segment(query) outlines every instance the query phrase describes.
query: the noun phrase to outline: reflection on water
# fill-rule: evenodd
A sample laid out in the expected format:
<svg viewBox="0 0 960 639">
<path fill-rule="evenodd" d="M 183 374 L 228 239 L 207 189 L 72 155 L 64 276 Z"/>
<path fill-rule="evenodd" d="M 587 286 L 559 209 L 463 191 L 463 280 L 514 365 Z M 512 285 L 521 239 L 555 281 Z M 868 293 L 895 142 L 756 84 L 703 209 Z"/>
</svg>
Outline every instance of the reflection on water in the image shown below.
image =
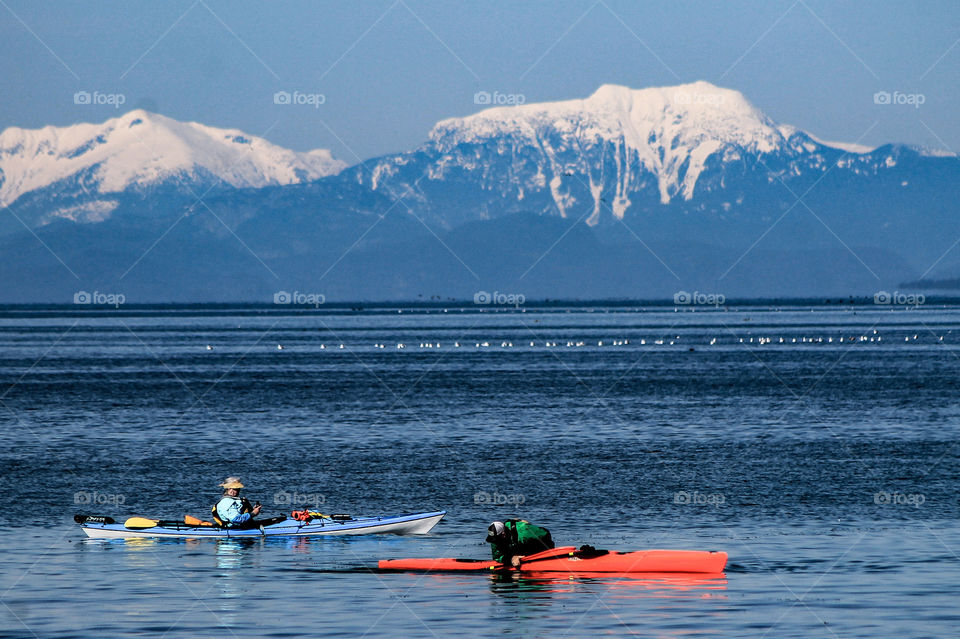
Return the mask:
<svg viewBox="0 0 960 639">
<path fill-rule="evenodd" d="M 296 553 L 309 554 L 311 545 L 310 544 L 311 539 L 309 537 L 292 537 L 285 540 L 285 545 L 291 550 Z"/>
<path fill-rule="evenodd" d="M 255 563 L 254 559 L 257 554 L 244 551 L 260 544 L 259 540 L 254 540 L 243 538 L 220 538 L 215 540 L 215 552 L 216 566 L 223 571 L 223 576 L 228 577 L 235 571 L 244 567 L 253 567 Z"/>
<path fill-rule="evenodd" d="M 521 631 L 521 636 L 541 628 L 544 617 L 552 619 L 573 634 L 595 634 L 587 628 L 591 614 L 612 617 L 622 634 L 634 634 L 638 619 L 645 619 L 659 627 L 657 636 L 678 637 L 692 634 L 687 621 L 691 605 L 696 605 L 702 616 L 694 634 L 706 636 L 717 634 L 725 612 L 727 580 L 724 574 L 714 575 L 639 574 L 617 575 L 606 573 L 527 573 L 522 575 L 498 575 L 490 577 L 490 591 L 500 602 L 494 604 L 497 618 L 510 617 Z M 629 609 L 639 605 L 630 616 L 615 612 L 625 606 Z M 580 608 L 582 612 L 571 614 L 570 608 Z M 672 628 L 667 626 L 678 622 L 680 627 Z"/>
<path fill-rule="evenodd" d="M 256 558 L 260 553 L 250 552 L 259 543 L 253 539 L 215 539 L 214 563 L 219 572 L 216 587 L 218 595 L 214 608 L 217 612 L 220 623 L 230 626 L 238 622 L 237 615 L 242 609 L 247 572 L 252 572 L 257 563 Z"/>
<path fill-rule="evenodd" d="M 617 591 L 628 596 L 642 596 L 717 597 L 716 591 L 725 591 L 728 583 L 725 574 L 706 575 L 655 574 L 645 573 L 623 574 L 579 572 L 575 573 L 540 572 L 528 572 L 520 575 L 507 573 L 492 575 L 490 584 L 491 592 L 507 597 L 528 592 L 557 593 L 569 593 L 584 590 L 586 586 L 594 587 L 600 585 L 612 591 Z"/>
</svg>

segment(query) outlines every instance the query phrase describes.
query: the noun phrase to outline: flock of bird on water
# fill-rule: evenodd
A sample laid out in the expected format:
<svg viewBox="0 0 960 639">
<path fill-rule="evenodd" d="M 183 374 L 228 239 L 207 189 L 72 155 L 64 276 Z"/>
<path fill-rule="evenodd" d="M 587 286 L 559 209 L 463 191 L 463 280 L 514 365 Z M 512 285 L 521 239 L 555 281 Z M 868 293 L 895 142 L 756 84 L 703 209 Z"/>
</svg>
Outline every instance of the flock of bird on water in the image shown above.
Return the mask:
<svg viewBox="0 0 960 639">
<path fill-rule="evenodd" d="M 754 336 L 733 338 L 727 344 L 754 344 L 758 345 L 777 344 L 822 344 L 883 343 L 883 337 L 875 329 L 868 335 L 813 337 Z M 451 348 L 494 348 L 535 347 L 556 348 L 574 348 L 594 346 L 594 340 L 531 341 L 517 342 L 505 340 L 498 343 L 487 341 L 463 343 L 454 340 Z M 676 346 L 682 341 L 680 335 L 676 335 L 672 338 L 642 338 L 633 342 L 641 346 Z M 383 342 L 375 342 L 371 347 L 378 349 L 404 350 L 408 348 L 416 348 L 415 343 L 398 342 L 389 345 Z M 630 345 L 630 339 L 596 340 L 595 347 L 617 347 Z M 443 343 L 438 342 L 418 342 L 419 349 L 444 349 Z M 347 349 L 347 345 L 339 342 L 336 346 L 320 343 L 319 350 L 333 349 L 338 350 Z M 919 333 L 903 335 L 903 343 L 922 341 Z M 933 344 L 943 345 L 945 336 L 931 333 Z M 713 336 L 707 344 L 713 346 L 717 344 L 718 338 Z M 276 350 L 282 351 L 289 347 L 277 343 Z M 208 344 L 205 349 L 212 352 L 215 346 Z M 887 341 L 898 341 L 899 337 Z M 687 350 L 695 350 L 691 345 Z M 947 334 L 953 333 L 950 329 Z M 449 341 L 447 348 L 451 347 Z"/>
</svg>

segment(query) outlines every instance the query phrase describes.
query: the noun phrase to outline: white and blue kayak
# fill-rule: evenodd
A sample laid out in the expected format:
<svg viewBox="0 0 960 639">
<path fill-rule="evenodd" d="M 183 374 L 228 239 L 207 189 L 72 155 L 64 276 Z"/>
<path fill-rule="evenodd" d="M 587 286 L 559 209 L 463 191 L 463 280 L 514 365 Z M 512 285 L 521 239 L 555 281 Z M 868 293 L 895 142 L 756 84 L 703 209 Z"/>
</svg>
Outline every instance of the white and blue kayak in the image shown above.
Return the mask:
<svg viewBox="0 0 960 639">
<path fill-rule="evenodd" d="M 239 529 L 214 526 L 189 524 L 180 521 L 154 520 L 134 517 L 121 524 L 109 517 L 79 515 L 74 518 L 90 538 L 135 538 L 140 537 L 163 538 L 251 538 L 281 536 L 322 536 L 380 534 L 426 534 L 445 516 L 446 510 L 402 515 L 375 517 L 341 517 L 313 519 L 304 522 L 294 519 L 268 520 L 260 527 Z"/>
</svg>

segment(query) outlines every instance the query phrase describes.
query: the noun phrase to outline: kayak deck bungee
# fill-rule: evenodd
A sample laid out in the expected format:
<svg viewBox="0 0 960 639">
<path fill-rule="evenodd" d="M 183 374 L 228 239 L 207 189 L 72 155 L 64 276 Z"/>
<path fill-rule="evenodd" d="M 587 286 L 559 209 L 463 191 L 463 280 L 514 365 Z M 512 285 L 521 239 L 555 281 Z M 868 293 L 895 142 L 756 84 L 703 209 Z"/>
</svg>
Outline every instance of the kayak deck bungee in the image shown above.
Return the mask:
<svg viewBox="0 0 960 639">
<path fill-rule="evenodd" d="M 188 538 L 249 538 L 279 536 L 329 536 L 389 533 L 394 534 L 426 534 L 445 516 L 446 510 L 393 516 L 373 517 L 359 517 L 342 520 L 314 519 L 306 522 L 289 519 L 261 527 L 240 529 L 188 524 L 176 521 L 156 520 L 156 525 L 145 527 L 151 520 L 136 517 L 137 527 L 130 527 L 106 517 L 84 518 L 80 516 L 82 530 L 91 538 L 124 538 L 147 537 Z"/>
<path fill-rule="evenodd" d="M 487 572 L 492 571 L 515 572 L 557 572 L 622 573 L 676 573 L 721 574 L 728 560 L 725 552 L 658 549 L 626 552 L 587 549 L 579 550 L 574 547 L 562 547 L 523 557 L 519 567 L 505 566 L 497 561 L 448 558 L 426 559 L 405 559 L 383 560 L 378 562 L 378 569 L 389 571 L 446 572 Z"/>
</svg>

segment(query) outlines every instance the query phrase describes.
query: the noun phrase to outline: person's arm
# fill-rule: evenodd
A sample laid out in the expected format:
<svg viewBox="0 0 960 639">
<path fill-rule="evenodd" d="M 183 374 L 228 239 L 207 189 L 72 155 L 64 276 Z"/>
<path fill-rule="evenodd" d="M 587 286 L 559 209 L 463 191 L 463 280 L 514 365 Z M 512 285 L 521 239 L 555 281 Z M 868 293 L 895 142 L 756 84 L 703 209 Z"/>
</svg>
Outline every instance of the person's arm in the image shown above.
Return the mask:
<svg viewBox="0 0 960 639">
<path fill-rule="evenodd" d="M 505 566 L 519 566 L 521 557 L 516 554 L 516 549 L 510 544 L 503 544 L 491 543 L 492 556 L 493 560 Z"/>
<path fill-rule="evenodd" d="M 251 506 L 250 502 L 244 497 L 241 502 L 242 503 L 241 512 L 244 513 L 249 513 L 255 516 L 259 514 L 262 508 L 261 504 L 258 502 L 255 506 Z"/>
</svg>

